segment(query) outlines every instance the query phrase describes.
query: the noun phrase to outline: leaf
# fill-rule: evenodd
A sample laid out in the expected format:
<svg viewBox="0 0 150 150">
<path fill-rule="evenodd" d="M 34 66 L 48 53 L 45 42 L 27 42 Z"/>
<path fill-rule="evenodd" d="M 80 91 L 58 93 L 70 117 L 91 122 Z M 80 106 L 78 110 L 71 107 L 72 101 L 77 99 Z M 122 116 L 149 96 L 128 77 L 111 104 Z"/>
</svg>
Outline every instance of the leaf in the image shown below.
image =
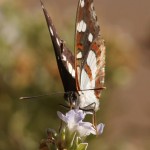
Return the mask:
<svg viewBox="0 0 150 150">
<path fill-rule="evenodd" d="M 76 140 L 76 145 L 80 145 L 78 144 L 82 143 L 82 141 L 80 137 L 77 137 Z"/>
<path fill-rule="evenodd" d="M 60 133 L 60 137 L 62 141 L 65 141 L 66 139 L 66 130 L 67 129 L 63 128 Z"/>
<path fill-rule="evenodd" d="M 77 147 L 77 149 L 75 150 L 86 150 L 88 146 L 88 143 L 80 143 Z"/>
<path fill-rule="evenodd" d="M 72 147 L 75 142 L 76 132 L 75 132 L 72 138 L 70 146 Z"/>
</svg>

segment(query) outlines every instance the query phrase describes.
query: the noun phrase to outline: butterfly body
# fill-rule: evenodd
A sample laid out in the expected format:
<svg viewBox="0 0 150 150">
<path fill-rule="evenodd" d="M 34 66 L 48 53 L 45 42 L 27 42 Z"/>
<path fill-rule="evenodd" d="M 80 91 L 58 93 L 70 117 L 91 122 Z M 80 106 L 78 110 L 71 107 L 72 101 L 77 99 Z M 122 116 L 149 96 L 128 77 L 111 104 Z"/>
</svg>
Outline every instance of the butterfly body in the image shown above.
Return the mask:
<svg viewBox="0 0 150 150">
<path fill-rule="evenodd" d="M 94 8 L 93 4 L 93 0 L 79 0 L 76 19 L 75 45 L 75 54 L 73 55 L 71 51 L 67 48 L 65 44 L 58 35 L 50 17 L 47 12 L 42 2 L 41 2 L 43 10 L 47 23 L 50 34 L 54 48 L 56 58 L 59 71 L 65 92 L 64 96 L 66 100 L 70 103 L 74 103 L 77 107 L 84 108 L 90 106 L 90 108 L 93 108 L 96 112 L 99 108 L 99 99 L 101 95 L 101 92 L 104 87 L 105 65 L 105 50 L 104 41 L 101 37 L 100 32 L 100 28 L 98 24 L 97 17 Z"/>
</svg>

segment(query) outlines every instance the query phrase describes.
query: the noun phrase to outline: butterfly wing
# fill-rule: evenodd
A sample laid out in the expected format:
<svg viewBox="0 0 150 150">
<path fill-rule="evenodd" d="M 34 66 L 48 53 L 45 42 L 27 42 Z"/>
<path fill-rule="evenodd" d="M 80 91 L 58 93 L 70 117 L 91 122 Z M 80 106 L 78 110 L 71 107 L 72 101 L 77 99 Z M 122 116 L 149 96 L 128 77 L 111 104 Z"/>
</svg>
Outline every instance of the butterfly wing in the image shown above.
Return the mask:
<svg viewBox="0 0 150 150">
<path fill-rule="evenodd" d="M 92 104 L 93 104 L 96 111 L 99 107 L 99 100 L 101 92 L 103 88 L 105 72 L 105 48 L 103 39 L 101 39 L 100 32 L 100 28 L 98 24 L 97 17 L 94 8 L 93 4 L 93 0 L 79 0 L 76 22 L 75 53 L 75 60 L 76 80 L 76 85 L 80 95 L 80 107 L 85 107 Z M 88 90 L 89 89 L 94 89 L 92 90 Z"/>
<path fill-rule="evenodd" d="M 41 4 L 45 17 L 49 31 L 52 41 L 55 53 L 56 58 L 59 71 L 65 92 L 71 91 L 75 91 L 76 90 L 75 75 L 75 68 L 74 57 L 69 49 L 68 49 L 63 41 L 64 40 L 61 40 L 57 33 L 55 28 L 52 22 L 52 20 L 48 14 L 47 11 L 44 6 L 41 0 Z"/>
</svg>

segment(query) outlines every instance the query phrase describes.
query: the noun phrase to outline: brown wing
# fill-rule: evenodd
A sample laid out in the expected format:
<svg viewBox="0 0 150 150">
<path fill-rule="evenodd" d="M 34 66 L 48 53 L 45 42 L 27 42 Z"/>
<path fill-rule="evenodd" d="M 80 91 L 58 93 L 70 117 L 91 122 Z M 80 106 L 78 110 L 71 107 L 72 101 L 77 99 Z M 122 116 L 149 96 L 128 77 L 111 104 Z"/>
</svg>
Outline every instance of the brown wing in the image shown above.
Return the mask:
<svg viewBox="0 0 150 150">
<path fill-rule="evenodd" d="M 75 62 L 76 78 L 77 76 L 76 81 L 77 89 L 80 90 L 81 74 L 81 72 L 82 70 L 87 57 L 88 52 L 89 54 L 90 47 L 93 42 L 97 37 L 99 34 L 100 29 L 97 21 L 97 17 L 95 12 L 93 4 L 93 0 L 79 0 L 77 12 L 76 21 L 76 27 L 75 44 Z"/>
<path fill-rule="evenodd" d="M 77 16 L 76 31 L 75 55 L 75 61 L 76 77 L 76 81 L 77 89 L 79 92 L 79 104 L 81 108 L 85 107 L 90 106 L 96 110 L 98 110 L 99 106 L 99 100 L 101 92 L 101 91 L 104 87 L 105 67 L 105 51 L 104 40 L 101 38 L 100 33 L 100 28 L 97 21 L 97 18 L 93 4 L 93 0 L 80 0 L 78 6 Z"/>
<path fill-rule="evenodd" d="M 74 57 L 69 49 L 68 49 L 63 41 L 58 35 L 54 26 L 52 20 L 48 14 L 48 13 L 43 4 L 41 0 L 41 4 L 45 17 L 49 31 L 52 41 L 56 58 L 59 71 L 63 84 L 64 88 L 66 92 L 71 91 L 76 91 L 75 74 L 75 68 Z"/>
</svg>

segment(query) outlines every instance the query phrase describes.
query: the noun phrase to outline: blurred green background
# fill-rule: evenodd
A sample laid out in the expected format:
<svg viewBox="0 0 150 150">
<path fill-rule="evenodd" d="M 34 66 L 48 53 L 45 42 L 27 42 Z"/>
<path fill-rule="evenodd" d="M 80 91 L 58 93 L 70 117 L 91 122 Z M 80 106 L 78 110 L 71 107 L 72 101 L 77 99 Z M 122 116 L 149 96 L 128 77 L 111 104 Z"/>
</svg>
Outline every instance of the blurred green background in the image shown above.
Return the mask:
<svg viewBox="0 0 150 150">
<path fill-rule="evenodd" d="M 25 96 L 44 94 L 63 91 L 62 84 L 58 72 L 55 58 L 51 42 L 43 13 L 39 1 L 35 0 L 28 0 L 24 1 L 16 0 L 0 0 L 0 150 L 6 150 L 11 148 L 13 150 L 21 150 L 38 149 L 39 143 L 41 139 L 46 137 L 45 132 L 47 128 L 53 128 L 57 130 L 60 122 L 56 114 L 57 110 L 63 110 L 58 105 L 65 102 L 62 94 L 52 95 L 46 98 L 35 100 L 20 101 L 18 97 Z M 101 27 L 101 31 L 106 43 L 107 48 L 106 59 L 106 85 L 107 89 L 102 94 L 100 111 L 98 112 L 97 121 L 105 123 L 105 130 L 101 137 L 92 137 L 88 138 L 89 144 L 89 150 L 149 150 L 150 148 L 150 91 L 150 29 L 150 0 L 128 0 L 124 1 L 120 0 L 94 0 L 97 14 Z M 66 42 L 69 48 L 73 50 L 74 38 L 74 29 L 77 1 L 69 0 L 45 0 L 44 2 L 53 20 L 58 32 Z"/>
</svg>

